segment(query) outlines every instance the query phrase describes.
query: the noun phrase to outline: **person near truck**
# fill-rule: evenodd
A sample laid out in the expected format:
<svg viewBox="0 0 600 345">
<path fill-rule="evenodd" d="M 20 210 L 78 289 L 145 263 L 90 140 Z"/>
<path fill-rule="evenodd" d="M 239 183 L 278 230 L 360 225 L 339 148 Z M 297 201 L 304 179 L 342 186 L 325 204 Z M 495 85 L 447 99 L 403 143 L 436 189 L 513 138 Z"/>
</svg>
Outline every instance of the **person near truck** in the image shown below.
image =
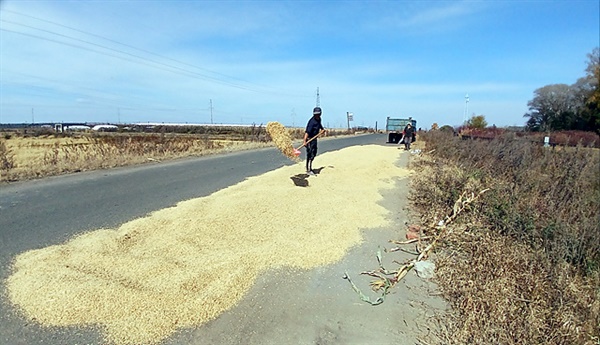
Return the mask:
<svg viewBox="0 0 600 345">
<path fill-rule="evenodd" d="M 403 136 L 402 141 L 403 142 L 405 146 L 404 150 L 410 150 L 410 146 L 412 142 L 415 135 L 415 131 L 411 124 L 409 123 L 408 123 L 405 128 L 403 132 Z"/>
<path fill-rule="evenodd" d="M 309 175 L 316 175 L 312 168 L 313 161 L 317 154 L 317 137 L 325 130 L 321 123 L 321 119 L 322 111 L 320 107 L 315 107 L 313 110 L 313 115 L 307 124 L 303 140 L 303 144 L 306 148 L 306 173 Z"/>
</svg>

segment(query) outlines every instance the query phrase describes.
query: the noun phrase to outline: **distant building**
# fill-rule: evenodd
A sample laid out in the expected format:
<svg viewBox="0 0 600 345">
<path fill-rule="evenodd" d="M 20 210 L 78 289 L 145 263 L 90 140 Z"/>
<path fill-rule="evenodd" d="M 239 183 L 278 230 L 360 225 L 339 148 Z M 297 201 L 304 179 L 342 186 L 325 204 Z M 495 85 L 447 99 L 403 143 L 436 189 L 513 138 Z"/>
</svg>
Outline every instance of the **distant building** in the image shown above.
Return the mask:
<svg viewBox="0 0 600 345">
<path fill-rule="evenodd" d="M 114 125 L 95 125 L 92 129 L 93 131 L 104 132 L 114 132 L 118 131 L 118 126 Z"/>
<path fill-rule="evenodd" d="M 70 125 L 68 126 L 63 126 L 63 129 L 66 131 L 86 131 L 91 129 L 91 127 L 90 126 L 82 125 Z"/>
</svg>

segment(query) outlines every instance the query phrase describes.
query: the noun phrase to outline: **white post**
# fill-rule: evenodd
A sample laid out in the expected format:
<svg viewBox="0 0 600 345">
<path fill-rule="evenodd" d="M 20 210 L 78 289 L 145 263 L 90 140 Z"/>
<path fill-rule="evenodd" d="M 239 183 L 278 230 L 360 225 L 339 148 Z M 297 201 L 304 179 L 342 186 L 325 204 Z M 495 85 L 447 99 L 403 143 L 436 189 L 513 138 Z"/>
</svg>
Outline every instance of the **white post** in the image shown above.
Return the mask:
<svg viewBox="0 0 600 345">
<path fill-rule="evenodd" d="M 347 112 L 347 122 L 348 130 L 350 130 L 350 114 L 351 113 Z"/>
</svg>

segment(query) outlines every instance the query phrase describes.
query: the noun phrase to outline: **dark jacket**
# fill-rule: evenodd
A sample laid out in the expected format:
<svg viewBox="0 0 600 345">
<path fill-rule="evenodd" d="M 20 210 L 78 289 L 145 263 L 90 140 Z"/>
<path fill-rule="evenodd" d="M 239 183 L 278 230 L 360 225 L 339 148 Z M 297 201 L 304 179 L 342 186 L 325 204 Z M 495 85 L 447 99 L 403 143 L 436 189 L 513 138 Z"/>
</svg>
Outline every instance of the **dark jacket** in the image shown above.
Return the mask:
<svg viewBox="0 0 600 345">
<path fill-rule="evenodd" d="M 306 128 L 306 133 L 308 133 L 308 139 L 310 139 L 317 135 L 320 131 L 324 129 L 324 128 L 321 123 L 321 119 L 317 120 L 314 115 L 309 121 Z"/>
<path fill-rule="evenodd" d="M 411 126 L 406 126 L 404 130 L 404 135 L 412 140 L 415 136 L 415 131 L 413 127 Z"/>
</svg>

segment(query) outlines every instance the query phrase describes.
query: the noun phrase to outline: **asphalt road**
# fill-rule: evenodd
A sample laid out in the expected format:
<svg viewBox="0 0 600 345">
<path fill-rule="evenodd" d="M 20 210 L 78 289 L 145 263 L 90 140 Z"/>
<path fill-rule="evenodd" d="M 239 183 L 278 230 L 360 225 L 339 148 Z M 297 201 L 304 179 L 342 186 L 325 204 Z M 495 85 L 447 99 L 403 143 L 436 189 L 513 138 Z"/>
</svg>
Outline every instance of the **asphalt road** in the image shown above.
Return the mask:
<svg viewBox="0 0 600 345">
<path fill-rule="evenodd" d="M 135 167 L 88 172 L 0 186 L 0 280 L 2 284 L 0 307 L 0 344 L 8 345 L 25 344 L 102 344 L 101 336 L 92 328 L 43 328 L 36 324 L 21 318 L 7 300 L 4 283 L 10 272 L 10 261 L 21 252 L 64 242 L 75 234 L 105 227 L 114 228 L 127 221 L 141 217 L 153 211 L 176 205 L 180 201 L 205 196 L 243 180 L 292 163 L 276 149 L 268 148 L 206 157 L 151 164 Z M 336 150 L 352 145 L 385 144 L 387 136 L 372 134 L 333 139 L 319 140 L 319 153 Z"/>
</svg>

